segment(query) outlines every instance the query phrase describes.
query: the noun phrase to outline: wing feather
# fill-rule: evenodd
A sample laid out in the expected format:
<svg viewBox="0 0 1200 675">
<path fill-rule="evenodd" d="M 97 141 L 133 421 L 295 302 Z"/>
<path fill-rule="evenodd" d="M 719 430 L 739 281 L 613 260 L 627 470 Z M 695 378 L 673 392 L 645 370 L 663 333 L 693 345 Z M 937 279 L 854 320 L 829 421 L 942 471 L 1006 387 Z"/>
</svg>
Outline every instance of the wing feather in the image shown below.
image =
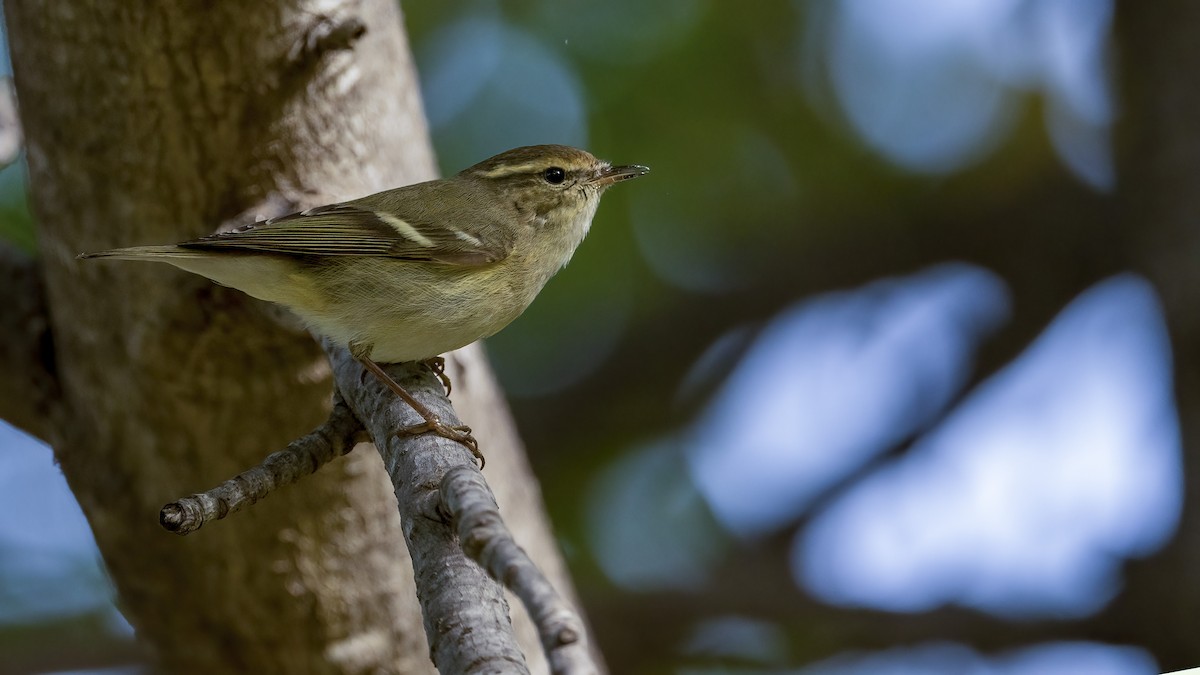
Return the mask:
<svg viewBox="0 0 1200 675">
<path fill-rule="evenodd" d="M 403 201 L 397 190 L 359 200 L 329 205 L 256 223 L 231 231 L 212 235 L 180 244 L 184 248 L 218 251 L 249 251 L 298 256 L 375 256 L 465 266 L 479 266 L 500 260 L 508 256 L 512 248 L 512 235 L 497 223 L 479 222 L 464 222 L 463 214 L 449 212 L 449 218 L 460 222 L 439 222 L 429 216 L 430 208 L 421 209 L 420 218 L 396 212 L 396 204 Z"/>
</svg>

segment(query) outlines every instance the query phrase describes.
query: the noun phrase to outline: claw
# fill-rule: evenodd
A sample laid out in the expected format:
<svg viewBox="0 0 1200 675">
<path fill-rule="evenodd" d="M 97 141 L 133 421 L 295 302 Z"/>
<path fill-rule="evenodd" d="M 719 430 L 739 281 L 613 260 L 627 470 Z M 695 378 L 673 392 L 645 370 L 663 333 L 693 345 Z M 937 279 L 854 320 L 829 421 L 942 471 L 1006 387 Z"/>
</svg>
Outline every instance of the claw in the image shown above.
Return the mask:
<svg viewBox="0 0 1200 675">
<path fill-rule="evenodd" d="M 351 353 L 367 370 L 373 374 L 424 419 L 423 423 L 410 426 L 397 432 L 398 435 L 417 435 L 425 433 L 433 433 L 464 445 L 479 462 L 480 469 L 484 468 L 485 462 L 477 441 L 471 434 L 470 428 L 464 425 L 452 426 L 444 424 L 436 414 L 416 399 L 393 379 L 376 363 L 369 358 L 370 347 L 352 342 L 350 346 Z M 424 362 L 441 378 L 448 396 L 450 389 L 449 378 L 444 375 L 445 360 L 439 356 Z"/>
<path fill-rule="evenodd" d="M 398 431 L 397 435 L 418 435 L 426 433 L 432 433 L 457 442 L 465 446 L 479 462 L 481 471 L 486 461 L 478 446 L 478 443 L 471 433 L 470 427 L 465 425 L 452 426 L 444 424 L 436 414 L 431 414 L 424 422 L 407 427 Z"/>
<path fill-rule="evenodd" d="M 446 363 L 444 357 L 438 356 L 426 360 L 423 364 L 427 367 L 439 378 L 444 387 L 447 396 L 450 395 L 452 388 L 451 380 L 445 372 L 445 367 Z"/>
</svg>

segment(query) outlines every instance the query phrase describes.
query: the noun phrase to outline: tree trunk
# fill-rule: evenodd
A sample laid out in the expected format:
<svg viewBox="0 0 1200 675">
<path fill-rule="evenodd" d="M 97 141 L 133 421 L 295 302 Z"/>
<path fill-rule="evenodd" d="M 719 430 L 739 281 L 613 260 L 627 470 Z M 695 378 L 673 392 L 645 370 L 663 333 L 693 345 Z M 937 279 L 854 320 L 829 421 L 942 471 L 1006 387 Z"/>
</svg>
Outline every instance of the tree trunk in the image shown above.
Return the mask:
<svg viewBox="0 0 1200 675">
<path fill-rule="evenodd" d="M 435 172 L 413 66 L 393 0 L 322 3 L 319 11 L 297 2 L 129 3 L 5 0 L 5 12 L 24 127 L 41 264 L 4 270 L 33 270 L 45 288 L 45 306 L 11 329 L 29 348 L 5 350 L 3 358 L 34 354 L 43 368 L 6 371 L 5 386 L 31 391 L 24 402 L 0 400 L 0 412 L 50 442 L 91 524 L 126 614 L 163 668 L 171 672 L 432 672 L 393 492 L 375 451 L 361 448 L 246 512 L 185 539 L 166 534 L 155 522 L 160 505 L 223 480 L 316 426 L 327 414 L 331 389 L 329 364 L 313 340 L 259 301 L 164 266 L 74 260 L 78 252 L 195 238 L 243 212 L 315 205 L 430 178 Z M 455 401 L 489 448 L 506 483 L 496 488 L 510 525 L 565 592 L 567 583 L 509 419 L 480 354 L 471 354 L 470 377 L 456 381 Z M 531 629 L 521 626 L 522 645 L 535 673 L 544 668 Z M 31 418 L 29 400 L 36 400 L 40 419 Z"/>
</svg>

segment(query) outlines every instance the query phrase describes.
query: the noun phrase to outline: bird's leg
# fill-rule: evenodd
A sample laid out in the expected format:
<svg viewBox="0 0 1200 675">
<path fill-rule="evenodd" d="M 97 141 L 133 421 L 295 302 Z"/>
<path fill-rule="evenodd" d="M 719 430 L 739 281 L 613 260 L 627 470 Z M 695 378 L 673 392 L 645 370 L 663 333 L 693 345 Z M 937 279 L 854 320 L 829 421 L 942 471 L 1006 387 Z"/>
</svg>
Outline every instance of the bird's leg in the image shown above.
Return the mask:
<svg viewBox="0 0 1200 675">
<path fill-rule="evenodd" d="M 438 415 L 416 399 L 391 377 L 375 362 L 369 356 L 369 347 L 365 349 L 360 345 L 352 344 L 350 350 L 352 356 L 424 419 L 423 423 L 410 426 L 398 431 L 398 435 L 417 435 L 431 432 L 464 445 L 480 462 L 480 469 L 484 466 L 485 460 L 469 427 L 465 425 L 446 425 Z"/>
<path fill-rule="evenodd" d="M 446 362 L 443 356 L 437 356 L 424 361 L 424 365 L 427 367 L 439 378 L 443 385 L 447 396 L 451 395 L 452 387 L 451 380 L 445 372 L 445 368 Z"/>
</svg>

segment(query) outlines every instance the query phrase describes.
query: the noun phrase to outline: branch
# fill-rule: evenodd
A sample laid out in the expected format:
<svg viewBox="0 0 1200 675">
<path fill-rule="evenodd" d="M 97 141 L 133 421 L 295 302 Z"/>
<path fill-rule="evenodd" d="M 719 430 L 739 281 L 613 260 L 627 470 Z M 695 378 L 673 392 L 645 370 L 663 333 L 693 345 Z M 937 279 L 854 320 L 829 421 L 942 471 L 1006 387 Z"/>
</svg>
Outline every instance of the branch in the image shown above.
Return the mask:
<svg viewBox="0 0 1200 675">
<path fill-rule="evenodd" d="M 529 673 L 511 628 L 508 604 L 496 583 L 503 583 L 520 599 L 536 627 L 551 672 L 562 675 L 597 675 L 601 670 L 589 654 L 584 624 L 510 534 L 490 489 L 464 446 L 434 435 L 397 435 L 395 430 L 406 428 L 416 413 L 392 394 L 342 349 L 325 342 L 339 387 L 346 388 L 367 419 L 392 480 L 410 553 L 433 661 L 444 673 L 459 673 L 489 663 L 508 672 Z M 207 491 L 165 505 L 160 512 L 160 523 L 169 531 L 185 535 L 247 507 L 284 485 L 292 484 L 353 448 L 367 431 L 339 391 L 334 394 L 334 409 L 322 425 L 250 469 Z M 459 422 L 441 383 L 423 365 L 390 365 L 391 375 L 450 425 Z M 469 565 L 467 555 L 480 566 Z"/>
<path fill-rule="evenodd" d="M 502 588 L 463 553 L 452 527 L 439 511 L 439 488 L 448 472 L 454 469 L 477 472 L 472 454 L 463 445 L 432 434 L 399 438 L 395 431 L 421 422 L 415 412 L 364 370 L 344 349 L 325 342 L 338 387 L 376 442 L 394 487 L 406 539 L 413 562 L 416 583 L 432 660 L 441 673 L 492 672 L 529 673 L 515 638 Z M 426 368 L 411 363 L 384 366 L 390 375 L 449 425 L 460 424 L 439 380 Z"/>
<path fill-rule="evenodd" d="M 481 663 L 503 664 L 505 672 L 529 673 L 508 621 L 508 606 L 502 594 L 491 593 L 495 586 L 473 567 L 462 565 L 464 551 L 488 570 L 494 580 L 502 581 L 521 599 L 535 623 L 553 673 L 595 675 L 601 672 L 589 656 L 583 623 L 508 532 L 490 489 L 472 460 L 445 470 L 438 492 L 425 480 L 402 480 L 416 455 L 435 452 L 433 467 L 462 461 L 463 447 L 439 437 L 428 437 L 442 448 L 416 448 L 392 434 L 384 455 L 406 525 L 405 535 L 413 555 L 419 596 L 422 600 L 426 631 L 435 662 L 443 672 L 473 672 Z M 350 451 L 362 439 L 366 429 L 336 390 L 333 410 L 324 424 L 254 467 L 212 489 L 165 505 L 160 513 L 160 523 L 166 530 L 185 535 L 256 503 L 279 487 L 297 482 L 337 457 Z M 432 387 L 428 377 L 410 391 L 443 403 L 432 408 L 451 425 L 459 423 L 437 379 Z M 387 406 L 390 392 L 368 391 L 367 402 Z M 392 409 L 374 410 L 380 425 L 393 424 Z M 457 521 L 463 549 L 454 545 L 450 527 Z M 392 369 L 417 368 L 418 377 L 427 371 L 422 367 L 404 363 Z M 361 371 L 359 381 L 363 386 L 377 381 Z M 418 462 L 419 468 L 432 466 L 427 462 Z M 463 592 L 463 588 L 478 588 L 477 592 Z M 412 546 L 423 546 L 423 556 Z M 482 582 L 482 586 L 461 586 Z M 406 422 L 393 428 L 411 426 Z"/>
<path fill-rule="evenodd" d="M 349 452 L 366 435 L 362 425 L 346 405 L 340 394 L 335 392 L 333 408 L 328 419 L 313 431 L 291 443 L 283 450 L 271 454 L 260 464 L 203 493 L 196 494 L 165 505 L 160 512 L 160 523 L 165 529 L 180 535 L 186 535 L 199 529 L 208 521 L 221 519 L 255 503 L 278 488 L 295 483 L 334 459 Z"/>
<path fill-rule="evenodd" d="M 52 336 L 46 309 L 40 270 L 36 259 L 0 241 L 0 311 L 0 416 L 13 425 L 43 440 L 51 440 L 61 405 L 61 395 L 57 375 Z"/>
<path fill-rule="evenodd" d="M 465 447 L 435 435 L 398 436 L 394 430 L 410 426 L 416 412 L 399 401 L 342 349 L 326 344 L 339 386 L 347 390 L 374 434 L 389 473 L 392 480 L 414 569 L 433 661 L 443 673 L 472 672 L 484 663 L 509 672 L 529 672 L 515 641 L 504 595 L 495 582 L 503 583 L 522 601 L 536 628 L 551 672 L 562 675 L 596 675 L 601 671 L 589 653 L 584 623 L 514 539 L 501 517 L 494 495 Z M 159 515 L 163 528 L 184 535 L 257 502 L 281 486 L 294 483 L 355 446 L 366 429 L 339 392 L 335 394 L 333 410 L 325 423 L 254 467 L 208 491 L 167 504 Z M 403 364 L 390 367 L 392 375 L 450 425 L 459 422 L 440 382 L 421 366 Z"/>
<path fill-rule="evenodd" d="M 490 574 L 492 578 L 502 583 L 521 599 L 538 629 L 542 645 L 553 673 L 564 675 L 593 675 L 599 672 L 590 657 L 583 623 L 573 610 L 561 597 L 521 547 L 516 543 L 500 515 L 496 502 L 481 473 L 469 467 L 455 467 L 448 471 L 441 482 L 440 493 L 442 505 L 453 523 L 457 523 L 459 538 L 464 551 Z"/>
</svg>

